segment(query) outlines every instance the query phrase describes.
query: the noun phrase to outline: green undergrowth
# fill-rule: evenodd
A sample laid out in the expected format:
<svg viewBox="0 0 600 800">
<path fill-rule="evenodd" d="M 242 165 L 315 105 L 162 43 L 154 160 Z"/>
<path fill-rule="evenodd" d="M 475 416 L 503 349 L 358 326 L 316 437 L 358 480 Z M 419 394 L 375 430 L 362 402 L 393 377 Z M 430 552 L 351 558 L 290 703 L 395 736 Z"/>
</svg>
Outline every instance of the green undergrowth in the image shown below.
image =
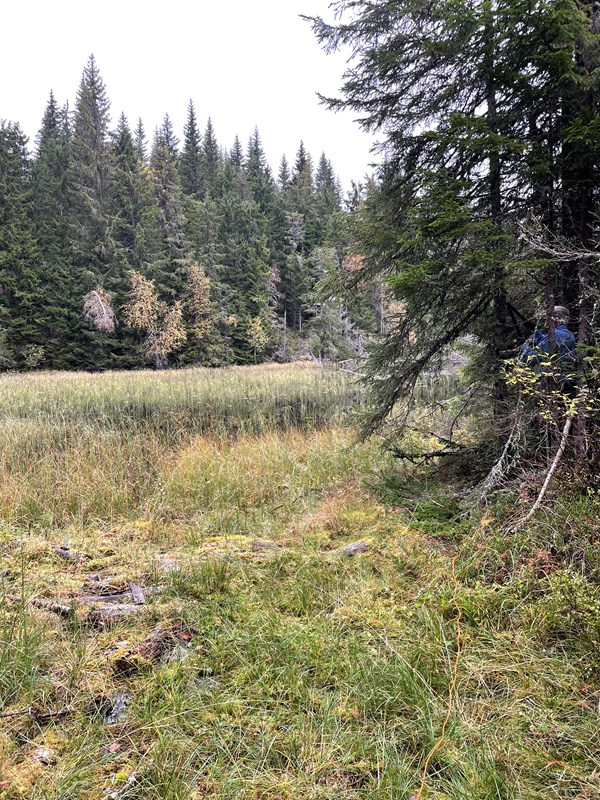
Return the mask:
<svg viewBox="0 0 600 800">
<path fill-rule="evenodd" d="M 188 436 L 177 442 L 141 433 L 127 441 L 108 426 L 105 440 L 43 439 L 45 451 L 31 449 L 32 428 L 23 429 L 23 450 L 3 455 L 4 494 L 0 538 L 0 796 L 3 800 L 196 800 L 200 798 L 266 800 L 407 800 L 418 792 L 427 756 L 438 742 L 447 711 L 458 645 L 460 652 L 445 737 L 429 763 L 422 800 L 592 800 L 600 794 L 598 702 L 600 698 L 598 557 L 595 498 L 574 492 L 515 535 L 505 532 L 516 498 L 500 497 L 476 519 L 464 516 L 453 487 L 431 481 L 417 471 L 403 475 L 382 457 L 376 441 L 355 445 L 353 432 L 340 427 L 247 434 L 233 438 Z M 99 624 L 86 595 L 102 584 L 118 593 L 133 581 L 146 590 L 146 603 L 110 626 Z M 361 540 L 366 551 L 351 557 L 339 549 Z M 83 557 L 70 562 L 53 549 L 61 544 Z M 115 722 L 110 716 L 119 697 L 126 699 Z"/>
</svg>

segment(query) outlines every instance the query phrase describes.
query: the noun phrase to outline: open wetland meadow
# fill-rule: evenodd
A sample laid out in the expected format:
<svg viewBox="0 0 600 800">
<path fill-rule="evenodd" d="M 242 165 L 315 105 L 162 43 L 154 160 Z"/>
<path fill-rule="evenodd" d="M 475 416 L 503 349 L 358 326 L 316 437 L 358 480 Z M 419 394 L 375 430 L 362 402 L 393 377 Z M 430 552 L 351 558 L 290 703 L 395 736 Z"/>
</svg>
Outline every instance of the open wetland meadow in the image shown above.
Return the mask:
<svg viewBox="0 0 600 800">
<path fill-rule="evenodd" d="M 363 394 L 350 375 L 306 365 L 126 373 L 5 375 L 0 378 L 0 792 L 1 800 L 239 800 L 410 800 L 591 800 L 600 796 L 598 689 L 598 597 L 578 590 L 576 581 L 541 555 L 542 546 L 530 531 L 514 541 L 509 564 L 491 512 L 474 523 L 459 516 L 443 490 L 424 486 L 418 499 L 402 500 L 392 491 L 398 467 L 374 439 L 358 442 L 355 425 Z"/>
</svg>

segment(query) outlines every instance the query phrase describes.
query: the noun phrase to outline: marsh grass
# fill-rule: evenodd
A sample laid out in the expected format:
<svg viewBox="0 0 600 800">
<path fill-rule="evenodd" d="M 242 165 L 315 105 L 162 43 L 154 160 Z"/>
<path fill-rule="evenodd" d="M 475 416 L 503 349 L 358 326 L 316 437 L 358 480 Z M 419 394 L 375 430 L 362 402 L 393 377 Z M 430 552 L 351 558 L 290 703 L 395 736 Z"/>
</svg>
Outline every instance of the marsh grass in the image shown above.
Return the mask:
<svg viewBox="0 0 600 800">
<path fill-rule="evenodd" d="M 7 374 L 0 377 L 0 417 L 3 421 L 28 419 L 38 423 L 46 421 L 54 425 L 90 422 L 95 427 L 131 432 L 141 426 L 144 433 L 149 429 L 175 440 L 182 434 L 207 434 L 228 436 L 285 429 L 320 427 L 343 419 L 361 402 L 362 390 L 349 375 L 308 364 L 298 364 L 214 369 L 197 368 L 159 371 L 84 373 L 47 373 Z"/>
<path fill-rule="evenodd" d="M 455 505 L 439 486 L 401 505 L 376 441 L 355 445 L 353 431 L 342 425 L 348 394 L 330 402 L 327 425 L 311 411 L 299 426 L 281 417 L 276 403 L 263 402 L 260 421 L 243 419 L 242 407 L 225 412 L 224 388 L 248 391 L 254 403 L 290 379 L 292 397 L 307 392 L 316 375 L 303 369 L 283 379 L 286 369 L 216 372 L 203 402 L 213 393 L 222 421 L 207 434 L 203 403 L 182 411 L 185 381 L 212 381 L 211 375 L 163 374 L 153 375 L 92 376 L 88 387 L 80 376 L 36 376 L 3 378 L 4 408 L 0 434 L 2 483 L 0 597 L 0 713 L 35 711 L 0 719 L 0 799 L 5 800 L 199 800 L 210 796 L 220 800 L 407 800 L 418 788 L 425 758 L 438 739 L 446 710 L 456 648 L 456 613 L 461 608 L 463 651 L 446 739 L 431 763 L 423 800 L 591 800 L 599 796 L 598 729 L 597 609 L 589 581 L 597 566 L 585 532 L 574 523 L 575 501 L 565 511 L 564 531 L 529 530 L 510 543 L 490 520 L 476 535 L 455 521 Z M 106 628 L 90 624 L 80 598 L 100 578 L 121 589 L 131 581 L 160 588 L 137 613 Z M 183 658 L 140 658 L 123 671 L 121 657 L 150 637 L 157 627 L 187 631 Z M 76 604 L 69 619 L 29 604 L 30 598 Z M 107 711 L 120 693 L 131 697 L 123 721 L 107 724 Z M 87 556 L 77 564 L 63 561 L 51 547 L 63 543 Z M 362 539 L 369 551 L 352 559 L 337 554 L 339 546 Z M 545 542 L 566 558 L 561 571 L 538 554 Z M 35 760 L 40 747 L 52 750 L 52 764 Z M 64 717 L 40 721 L 39 713 L 63 710 Z M 449 561 L 458 552 L 456 594 Z M 15 402 L 9 413 L 7 383 L 14 388 Z M 232 433 L 223 420 L 237 418 Z"/>
</svg>

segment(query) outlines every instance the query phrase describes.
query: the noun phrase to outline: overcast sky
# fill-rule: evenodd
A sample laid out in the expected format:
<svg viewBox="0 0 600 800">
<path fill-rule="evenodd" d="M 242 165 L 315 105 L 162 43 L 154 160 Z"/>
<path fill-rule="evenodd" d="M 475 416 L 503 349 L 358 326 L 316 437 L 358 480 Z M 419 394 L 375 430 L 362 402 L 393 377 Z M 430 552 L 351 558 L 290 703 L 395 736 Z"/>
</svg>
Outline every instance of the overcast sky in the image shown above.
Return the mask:
<svg viewBox="0 0 600 800">
<path fill-rule="evenodd" d="M 168 111 L 180 138 L 190 97 L 194 102 L 201 130 L 210 115 L 220 144 L 229 148 L 237 132 L 244 144 L 257 124 L 269 160 L 275 169 L 283 153 L 292 161 L 301 138 L 316 160 L 324 150 L 347 189 L 351 178 L 362 179 L 374 157 L 369 154 L 372 138 L 360 130 L 351 112 L 334 114 L 319 103 L 316 93 L 336 94 L 346 62 L 342 54 L 324 55 L 302 14 L 330 17 L 329 0 L 173 0 L 154 5 L 140 0 L 101 0 L 97 4 L 80 0 L 31 0 L 27 3 L 5 3 L 2 9 L 3 36 L 0 51 L 0 118 L 19 122 L 33 144 L 51 88 L 59 102 L 73 105 L 81 75 L 90 53 L 94 53 L 110 99 L 113 124 L 123 110 L 133 127 L 140 116 L 149 137 Z"/>
</svg>

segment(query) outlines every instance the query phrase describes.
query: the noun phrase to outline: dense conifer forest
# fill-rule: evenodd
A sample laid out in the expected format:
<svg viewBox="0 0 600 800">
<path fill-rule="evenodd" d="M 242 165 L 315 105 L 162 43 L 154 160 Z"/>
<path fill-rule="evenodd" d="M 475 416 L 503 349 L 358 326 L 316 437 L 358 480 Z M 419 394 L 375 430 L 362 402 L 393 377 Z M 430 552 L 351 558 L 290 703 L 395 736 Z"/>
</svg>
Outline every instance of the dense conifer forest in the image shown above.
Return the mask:
<svg viewBox="0 0 600 800">
<path fill-rule="evenodd" d="M 342 271 L 349 252 L 348 212 L 360 200 L 360 185 L 344 199 L 341 184 L 325 154 L 314 160 L 301 141 L 293 160 L 283 156 L 276 176 L 270 167 L 256 128 L 245 146 L 237 135 L 228 148 L 219 143 L 210 117 L 202 129 L 191 100 L 181 142 L 167 114 L 154 134 L 146 133 L 142 120 L 131 126 L 123 113 L 112 126 L 109 96 L 93 55 L 84 69 L 74 106 L 61 106 L 51 92 L 33 148 L 16 122 L 0 123 L 0 360 L 4 369 L 96 369 L 198 364 L 207 365 L 254 362 L 267 357 L 287 360 L 304 354 L 318 358 L 347 357 L 362 346 L 362 332 L 376 329 L 376 303 L 356 303 L 355 310 L 320 293 L 321 282 Z"/>
</svg>

